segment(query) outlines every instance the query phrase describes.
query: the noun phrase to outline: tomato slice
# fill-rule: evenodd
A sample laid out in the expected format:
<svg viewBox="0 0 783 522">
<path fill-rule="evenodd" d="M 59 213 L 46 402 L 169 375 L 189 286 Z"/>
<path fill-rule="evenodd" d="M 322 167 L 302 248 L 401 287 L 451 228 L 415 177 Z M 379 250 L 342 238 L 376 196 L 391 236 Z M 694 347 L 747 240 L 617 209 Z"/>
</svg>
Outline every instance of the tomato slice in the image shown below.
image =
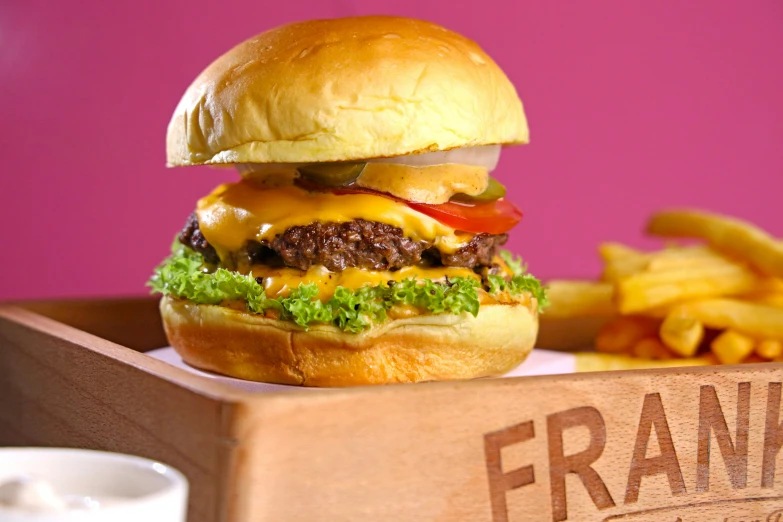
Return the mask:
<svg viewBox="0 0 783 522">
<path fill-rule="evenodd" d="M 348 186 L 329 188 L 300 183 L 300 186 L 309 190 L 326 190 L 338 195 L 363 193 L 390 198 L 407 204 L 410 208 L 429 216 L 452 228 L 466 232 L 498 234 L 506 233 L 519 223 L 524 215 L 513 203 L 502 198 L 491 203 L 474 204 L 455 202 L 449 202 L 441 204 L 427 204 L 410 202 L 385 193 L 358 187 Z"/>
<path fill-rule="evenodd" d="M 523 216 L 522 212 L 512 203 L 504 199 L 500 199 L 493 202 L 473 205 L 454 202 L 434 205 L 406 202 L 408 206 L 439 221 L 444 224 L 458 230 L 476 233 L 502 234 L 510 230 L 519 223 Z"/>
</svg>

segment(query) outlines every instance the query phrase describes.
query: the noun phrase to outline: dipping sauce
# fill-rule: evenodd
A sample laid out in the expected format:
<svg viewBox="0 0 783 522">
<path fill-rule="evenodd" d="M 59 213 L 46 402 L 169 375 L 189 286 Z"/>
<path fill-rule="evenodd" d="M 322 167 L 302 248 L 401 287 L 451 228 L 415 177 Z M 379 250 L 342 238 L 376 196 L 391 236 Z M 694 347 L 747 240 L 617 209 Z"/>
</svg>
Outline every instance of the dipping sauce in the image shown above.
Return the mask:
<svg viewBox="0 0 783 522">
<path fill-rule="evenodd" d="M 60 513 L 75 510 L 95 510 L 120 503 L 127 499 L 115 497 L 63 494 L 57 493 L 50 483 L 32 476 L 24 475 L 0 482 L 0 506 L 13 509 L 36 512 Z"/>
</svg>

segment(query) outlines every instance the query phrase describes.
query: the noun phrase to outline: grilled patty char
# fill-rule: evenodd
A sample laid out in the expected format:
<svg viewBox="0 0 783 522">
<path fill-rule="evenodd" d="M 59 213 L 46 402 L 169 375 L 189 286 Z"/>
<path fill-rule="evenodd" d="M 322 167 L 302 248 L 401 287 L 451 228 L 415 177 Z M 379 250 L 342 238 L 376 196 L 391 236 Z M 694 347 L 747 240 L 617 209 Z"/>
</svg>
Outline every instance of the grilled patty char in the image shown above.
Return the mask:
<svg viewBox="0 0 783 522">
<path fill-rule="evenodd" d="M 341 271 L 351 267 L 373 270 L 394 270 L 423 262 L 435 266 L 465 267 L 474 269 L 491 266 L 496 250 L 507 241 L 507 234 L 477 234 L 465 246 L 450 254 L 443 253 L 425 241 L 415 241 L 403 235 L 402 229 L 379 222 L 358 219 L 342 223 L 317 223 L 289 228 L 269 242 L 249 242 L 245 250 L 251 264 L 284 265 L 305 270 L 314 265 L 322 265 L 332 271 Z M 197 216 L 194 211 L 189 217 L 179 236 L 181 242 L 203 255 L 208 263 L 216 264 L 220 261 L 215 250 L 207 241 L 199 229 Z"/>
</svg>

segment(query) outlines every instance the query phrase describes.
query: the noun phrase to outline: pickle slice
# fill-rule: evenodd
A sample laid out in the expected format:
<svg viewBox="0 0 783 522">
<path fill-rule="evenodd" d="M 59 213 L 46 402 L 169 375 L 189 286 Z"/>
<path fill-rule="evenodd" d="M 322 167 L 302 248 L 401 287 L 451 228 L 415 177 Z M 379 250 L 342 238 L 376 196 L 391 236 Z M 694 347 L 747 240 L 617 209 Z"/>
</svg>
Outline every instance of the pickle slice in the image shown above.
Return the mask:
<svg viewBox="0 0 783 522">
<path fill-rule="evenodd" d="M 343 186 L 354 182 L 361 174 L 368 163 L 362 162 L 346 162 L 344 163 L 334 163 L 312 164 L 301 166 L 297 169 L 303 179 L 325 186 Z"/>
<path fill-rule="evenodd" d="M 451 197 L 451 201 L 470 203 L 484 203 L 498 200 L 506 195 L 506 187 L 503 185 L 493 177 L 489 177 L 489 181 L 486 189 L 481 193 L 477 195 L 457 194 Z"/>
</svg>

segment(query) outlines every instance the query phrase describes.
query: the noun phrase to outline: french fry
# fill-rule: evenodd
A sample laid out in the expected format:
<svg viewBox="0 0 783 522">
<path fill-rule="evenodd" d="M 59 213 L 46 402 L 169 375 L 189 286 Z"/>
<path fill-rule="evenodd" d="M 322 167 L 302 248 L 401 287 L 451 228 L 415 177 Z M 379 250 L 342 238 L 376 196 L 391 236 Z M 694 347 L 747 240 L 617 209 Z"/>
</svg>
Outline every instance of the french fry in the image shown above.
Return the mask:
<svg viewBox="0 0 783 522">
<path fill-rule="evenodd" d="M 771 277 L 760 278 L 756 291 L 760 293 L 783 293 L 783 279 L 779 278 Z"/>
<path fill-rule="evenodd" d="M 763 340 L 756 345 L 755 352 L 758 356 L 768 360 L 773 360 L 783 356 L 783 342 L 776 340 Z"/>
<path fill-rule="evenodd" d="M 664 305 L 687 300 L 723 296 L 730 296 L 750 292 L 757 284 L 757 277 L 751 270 L 739 264 L 727 262 L 724 264 L 717 264 L 695 269 L 683 269 L 661 272 L 644 272 L 624 278 L 617 283 L 615 298 L 619 311 L 623 314 L 637 313 Z"/>
<path fill-rule="evenodd" d="M 741 296 L 744 300 L 748 300 L 757 303 L 779 308 L 783 308 L 783 281 L 779 278 L 761 278 L 758 283 L 756 288 L 749 293 Z"/>
<path fill-rule="evenodd" d="M 601 275 L 601 281 L 612 284 L 626 277 L 642 272 L 645 268 L 647 264 L 647 259 L 619 259 L 621 260 L 614 261 L 606 265 Z"/>
<path fill-rule="evenodd" d="M 630 351 L 634 356 L 644 359 L 663 360 L 672 358 L 676 356 L 656 337 L 645 337 L 634 344 Z"/>
<path fill-rule="evenodd" d="M 657 213 L 653 215 L 647 226 L 647 232 L 654 235 L 670 237 L 699 238 L 706 240 L 712 246 L 722 252 L 726 252 L 740 259 L 746 260 L 764 274 L 783 278 L 783 244 L 764 231 L 744 221 L 707 212 L 692 210 L 672 210 Z"/>
<path fill-rule="evenodd" d="M 599 245 L 599 254 L 604 263 L 600 282 L 555 281 L 549 286 L 553 304 L 548 315 L 568 319 L 598 316 L 605 322 L 595 338 L 596 356 L 635 357 L 648 360 L 676 359 L 706 361 L 707 365 L 769 360 L 783 361 L 783 242 L 745 221 L 712 213 L 686 209 L 655 213 L 647 223 L 646 232 L 668 240 L 662 250 L 647 252 L 618 242 L 609 242 Z M 709 343 L 713 352 L 696 357 L 700 346 Z M 703 239 L 707 244 L 685 245 L 680 239 Z"/>
<path fill-rule="evenodd" d="M 722 269 L 719 267 L 739 266 L 743 265 L 725 257 L 716 251 L 706 246 L 700 245 L 685 247 L 671 247 L 655 252 L 627 254 L 621 257 L 612 257 L 605 265 L 601 279 L 606 282 L 617 283 L 625 278 L 639 273 L 677 271 L 691 270 L 696 273 L 707 268 Z"/>
<path fill-rule="evenodd" d="M 643 316 L 646 317 L 658 319 L 660 325 L 660 321 L 663 321 L 670 313 L 672 309 L 673 305 L 664 305 L 662 306 L 648 309 L 643 312 Z"/>
<path fill-rule="evenodd" d="M 595 347 L 598 352 L 609 353 L 629 353 L 635 344 L 645 337 L 652 337 L 656 335 L 660 325 L 660 321 L 652 318 L 632 316 L 615 318 L 604 325 L 600 330 L 596 338 Z"/>
<path fill-rule="evenodd" d="M 665 346 L 677 354 L 683 357 L 691 357 L 697 352 L 698 348 L 704 337 L 704 325 L 697 319 L 687 315 L 679 315 L 670 312 L 663 321 L 659 333 L 661 340 Z"/>
<path fill-rule="evenodd" d="M 754 352 L 750 355 L 744 360 L 741 362 L 745 364 L 763 363 L 770 362 Z"/>
<path fill-rule="evenodd" d="M 607 316 L 616 315 L 616 310 L 613 301 L 613 286 L 606 283 L 587 281 L 565 280 L 552 280 L 547 282 L 550 306 L 546 310 L 546 315 L 550 317 L 576 317 Z"/>
<path fill-rule="evenodd" d="M 748 300 L 758 304 L 769 306 L 777 308 L 783 308 L 783 293 L 772 292 L 774 293 L 754 294 L 746 297 Z"/>
<path fill-rule="evenodd" d="M 662 368 L 701 366 L 713 365 L 716 362 L 710 356 L 703 356 L 692 358 L 678 358 L 659 360 L 641 359 L 627 355 L 623 355 L 600 353 L 586 353 L 575 353 L 576 359 L 575 371 L 580 372 L 611 371 L 618 370 Z"/>
<path fill-rule="evenodd" d="M 711 344 L 711 349 L 714 354 L 722 364 L 738 364 L 744 360 L 753 353 L 755 341 L 751 338 L 732 330 L 726 330 L 713 340 Z"/>
<path fill-rule="evenodd" d="M 703 323 L 705 327 L 722 330 L 729 329 L 753 338 L 783 341 L 783 309 L 727 298 L 715 298 L 682 303 L 674 307 L 669 313 L 694 317 Z"/>
<path fill-rule="evenodd" d="M 656 252 L 643 252 L 619 243 L 606 243 L 599 246 L 599 253 L 606 264 L 601 279 L 607 282 L 615 282 L 622 278 L 644 271 L 650 270 L 663 263 L 675 263 L 681 259 L 690 258 L 702 259 L 706 257 L 700 254 L 708 249 L 704 246 L 683 248 L 672 247 Z"/>
<path fill-rule="evenodd" d="M 636 273 L 645 269 L 649 261 L 649 254 L 646 254 L 627 246 L 617 243 L 604 243 L 599 248 L 599 254 L 605 262 L 605 267 L 601 279 L 606 282 L 614 282 L 623 277 Z"/>
<path fill-rule="evenodd" d="M 667 249 L 653 254 L 647 266 L 647 270 L 653 272 L 658 272 L 681 269 L 698 269 L 709 266 L 717 266 L 725 265 L 732 262 L 714 250 L 708 247 L 702 246 Z"/>
<path fill-rule="evenodd" d="M 644 256 L 643 252 L 623 244 L 612 242 L 609 242 L 599 245 L 599 254 L 604 261 L 608 263 L 620 259 L 635 258 Z"/>
</svg>

